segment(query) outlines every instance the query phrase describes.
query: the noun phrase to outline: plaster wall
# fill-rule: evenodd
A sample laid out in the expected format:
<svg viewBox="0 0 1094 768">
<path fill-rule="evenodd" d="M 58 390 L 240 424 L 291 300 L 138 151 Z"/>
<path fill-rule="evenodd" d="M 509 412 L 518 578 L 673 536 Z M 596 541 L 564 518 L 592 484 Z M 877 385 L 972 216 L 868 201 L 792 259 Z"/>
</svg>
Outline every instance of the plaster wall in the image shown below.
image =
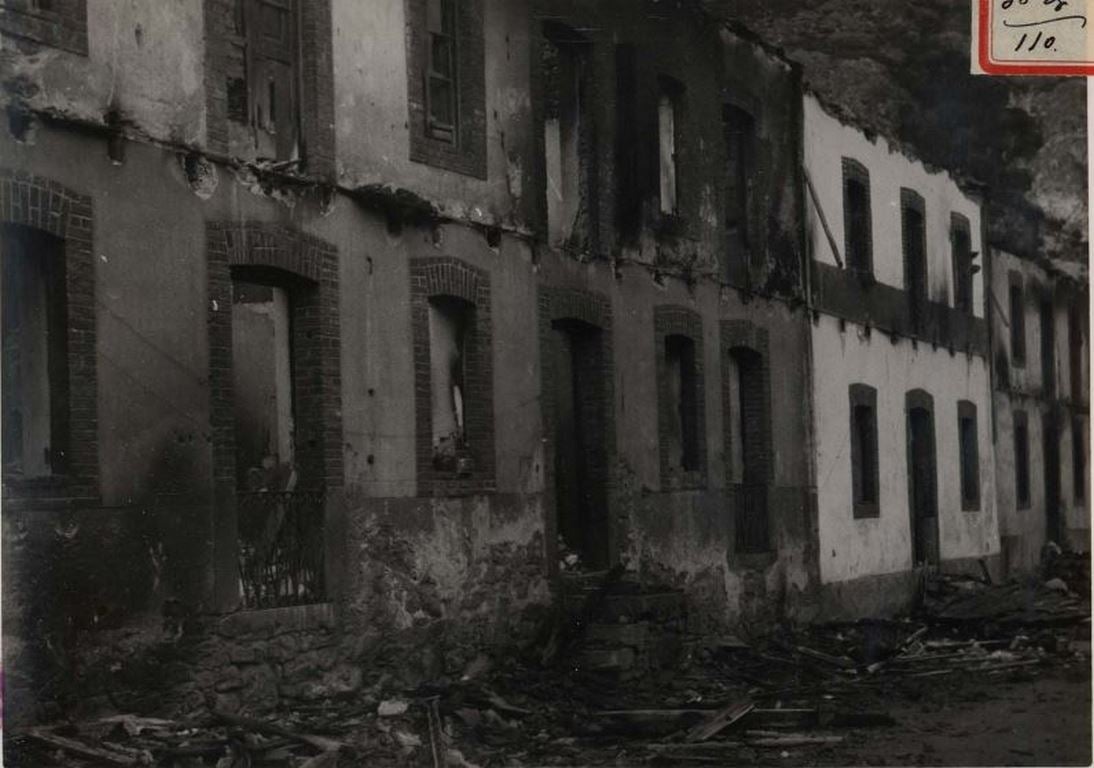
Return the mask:
<svg viewBox="0 0 1094 768">
<path fill-rule="evenodd" d="M 928 296 L 933 301 L 953 307 L 954 280 L 950 234 L 952 213 L 959 213 L 969 220 L 972 251 L 983 254 L 979 204 L 963 192 L 946 172 L 929 170 L 920 162 L 910 158 L 882 137 L 869 138 L 858 128 L 845 124 L 827 112 L 816 98 L 808 95 L 804 98 L 804 163 L 825 219 L 846 265 L 842 157 L 854 158 L 868 169 L 870 176 L 874 278 L 878 281 L 897 288 L 904 288 L 902 221 L 900 191 L 902 187 L 913 189 L 925 199 L 925 214 Z M 814 204 L 807 205 L 807 248 L 813 260 L 833 266 L 837 263 Z M 976 317 L 984 317 L 983 270 L 973 276 L 973 312 Z"/>
<path fill-rule="evenodd" d="M 526 0 L 484 2 L 485 59 L 500 65 L 486 67 L 487 180 L 482 180 L 411 161 L 408 128 L 406 19 L 405 0 L 380 0 L 368 3 L 351 0 L 333 0 L 332 4 L 338 182 L 348 187 L 380 184 L 409 189 L 429 199 L 451 216 L 475 221 L 527 228 L 531 202 L 531 135 L 529 75 L 528 13 Z"/>
<path fill-rule="evenodd" d="M 905 393 L 920 387 L 933 396 L 938 496 L 940 555 L 943 561 L 992 555 L 999 552 L 992 453 L 990 384 L 987 362 L 976 356 L 957 354 L 901 339 L 895 343 L 878 331 L 868 335 L 862 327 L 822 314 L 812 329 L 820 575 L 824 583 L 909 570 L 912 566 L 905 413 Z M 880 517 L 855 519 L 852 512 L 852 478 L 850 440 L 849 386 L 857 382 L 876 388 Z M 967 400 L 976 404 L 980 470 L 980 510 L 961 510 L 957 400 Z"/>
<path fill-rule="evenodd" d="M 4 83 L 7 94 L 17 94 L 31 107 L 106 125 L 108 111 L 146 136 L 195 145 L 204 142 L 205 108 L 203 73 L 204 50 L 202 0 L 177 0 L 151 3 L 140 0 L 87 0 L 88 56 L 44 46 L 28 49 L 7 36 L 0 38 L 0 50 L 5 66 Z"/>
</svg>

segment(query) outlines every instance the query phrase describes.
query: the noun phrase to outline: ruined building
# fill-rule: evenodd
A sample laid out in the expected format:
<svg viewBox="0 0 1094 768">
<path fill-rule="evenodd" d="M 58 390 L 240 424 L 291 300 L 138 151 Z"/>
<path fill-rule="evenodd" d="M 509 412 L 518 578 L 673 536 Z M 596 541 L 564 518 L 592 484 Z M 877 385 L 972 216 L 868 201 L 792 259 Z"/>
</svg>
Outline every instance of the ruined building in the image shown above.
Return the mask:
<svg viewBox="0 0 1094 768">
<path fill-rule="evenodd" d="M 743 29 L 709 18 L 694 3 L 647 0 L 184 0 L 126 5 L 84 0 L 0 0 L 0 43 L 6 128 L 0 131 L 0 215 L 3 262 L 3 566 L 5 705 L 14 717 L 41 718 L 79 697 L 175 708 L 260 709 L 355 690 L 382 672 L 412 681 L 458 671 L 478 652 L 534 646 L 556 604 L 624 564 L 626 586 L 607 606 L 643 636 L 661 631 L 710 633 L 825 615 L 855 579 L 896 573 L 902 585 L 914 565 L 998 554 L 984 274 L 962 267 L 983 249 L 978 204 L 949 181 L 841 126 L 803 93 L 799 68 Z M 906 407 L 937 437 L 938 496 L 923 514 L 923 558 L 913 556 L 903 439 Z M 640 642 L 629 659 L 603 654 L 597 664 L 646 663 Z M 873 194 L 872 238 L 856 233 Z M 850 420 L 871 407 L 874 430 Z M 861 185 L 845 213 L 848 179 Z M 979 474 L 955 468 L 968 453 Z"/>
</svg>

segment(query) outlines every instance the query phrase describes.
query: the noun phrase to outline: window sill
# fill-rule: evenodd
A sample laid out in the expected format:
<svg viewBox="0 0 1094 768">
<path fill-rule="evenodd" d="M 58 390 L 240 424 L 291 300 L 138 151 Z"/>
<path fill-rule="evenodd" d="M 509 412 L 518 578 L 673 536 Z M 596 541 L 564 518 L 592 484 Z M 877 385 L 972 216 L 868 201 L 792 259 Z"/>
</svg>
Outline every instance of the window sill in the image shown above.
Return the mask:
<svg viewBox="0 0 1094 768">
<path fill-rule="evenodd" d="M 778 558 L 778 554 L 774 549 L 762 552 L 736 552 L 732 564 L 750 570 L 760 570 L 768 568 L 776 562 Z"/>
<path fill-rule="evenodd" d="M 880 509 L 879 504 L 873 504 L 857 503 L 853 505 L 853 518 L 857 520 L 880 519 Z"/>
</svg>

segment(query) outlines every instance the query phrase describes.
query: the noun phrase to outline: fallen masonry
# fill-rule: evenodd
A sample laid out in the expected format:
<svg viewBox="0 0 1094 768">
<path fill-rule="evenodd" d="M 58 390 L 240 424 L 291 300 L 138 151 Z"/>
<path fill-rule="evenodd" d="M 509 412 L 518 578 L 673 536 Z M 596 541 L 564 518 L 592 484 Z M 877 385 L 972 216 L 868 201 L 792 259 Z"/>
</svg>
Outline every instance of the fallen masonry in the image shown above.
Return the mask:
<svg viewBox="0 0 1094 768">
<path fill-rule="evenodd" d="M 590 663 L 589 645 L 606 654 L 647 642 L 657 601 L 633 589 L 627 607 L 646 606 L 644 622 L 614 612 L 603 582 L 580 593 L 594 596 L 596 610 L 579 600 L 567 621 L 588 623 L 570 628 L 565 642 L 547 639 L 562 650 L 544 666 L 542 648 L 530 649 L 523 657 L 475 658 L 459 677 L 441 677 L 413 690 L 397 690 L 390 675 L 380 674 L 360 691 L 297 706 L 266 719 L 215 711 L 190 719 L 173 719 L 128 713 L 33 728 L 8 735 L 5 757 L 14 765 L 155 765 L 181 768 L 283 765 L 312 768 L 359 765 L 487 766 L 500 764 L 657 763 L 749 762 L 800 750 L 834 749 L 853 735 L 899 724 L 877 704 L 899 680 L 912 686 L 945 676 L 1036 674 L 1070 664 L 1090 665 L 1090 595 L 1049 584 L 1049 577 L 992 585 L 970 577 L 927 577 L 919 610 L 904 618 L 781 629 L 763 637 L 677 638 L 681 650 L 670 666 L 644 662 L 638 675 L 632 666 Z M 612 614 L 619 630 L 614 634 L 601 629 Z M 653 634 L 670 632 L 670 621 Z"/>
</svg>

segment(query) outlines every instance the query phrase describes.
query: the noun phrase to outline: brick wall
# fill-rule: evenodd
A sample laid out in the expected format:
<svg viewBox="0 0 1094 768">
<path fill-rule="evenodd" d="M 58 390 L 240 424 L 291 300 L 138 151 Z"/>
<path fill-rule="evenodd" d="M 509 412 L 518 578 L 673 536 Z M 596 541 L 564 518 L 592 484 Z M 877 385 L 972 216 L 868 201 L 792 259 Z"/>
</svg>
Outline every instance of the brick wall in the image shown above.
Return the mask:
<svg viewBox="0 0 1094 768">
<path fill-rule="evenodd" d="M 456 68 L 458 74 L 456 139 L 454 143 L 429 137 L 427 129 L 426 98 L 426 76 L 430 39 L 426 23 L 427 0 L 405 0 L 406 25 L 407 82 L 411 160 L 480 179 L 487 179 L 487 167 L 484 44 L 483 32 L 484 16 L 482 0 L 461 0 L 457 4 L 457 37 Z"/>
<path fill-rule="evenodd" d="M 257 223 L 209 223 L 207 227 L 209 361 L 214 479 L 234 485 L 236 475 L 232 359 L 232 300 L 231 267 L 270 268 L 287 278 L 292 306 L 293 389 L 295 412 L 295 452 L 301 488 L 340 488 L 344 482 L 342 446 L 338 254 L 333 246 L 289 227 Z"/>
<path fill-rule="evenodd" d="M 335 152 L 331 0 L 297 0 L 300 4 L 299 33 L 301 56 L 297 63 L 301 86 L 298 100 L 301 154 L 304 161 L 302 171 L 314 177 L 333 178 L 335 171 Z M 224 153 L 229 150 L 229 119 L 246 121 L 247 63 L 246 39 L 237 31 L 236 0 L 204 0 L 205 76 L 207 146 L 211 151 Z"/>
<path fill-rule="evenodd" d="M 663 490 L 705 487 L 707 480 L 707 452 L 705 428 L 705 389 L 702 317 L 696 312 L 684 306 L 667 305 L 654 308 L 654 347 L 657 366 L 658 408 L 658 424 L 661 482 Z M 669 454 L 669 433 L 673 419 L 672 409 L 676 406 L 670 395 L 665 348 L 666 337 L 672 335 L 684 336 L 694 343 L 695 391 L 683 397 L 694 397 L 698 467 L 689 471 L 673 467 Z"/>
<path fill-rule="evenodd" d="M 418 494 L 422 496 L 456 496 L 495 491 L 495 477 L 492 316 L 489 274 L 451 256 L 411 259 L 410 270 L 411 314 L 415 376 L 416 456 Z M 438 296 L 452 296 L 474 305 L 474 327 L 465 345 L 464 417 L 465 439 L 475 465 L 465 474 L 437 469 L 433 466 L 432 379 L 430 361 L 429 298 Z"/>
<path fill-rule="evenodd" d="M 5 35 L 64 50 L 84 56 L 88 55 L 87 15 L 86 0 L 53 0 L 50 10 L 35 8 L 31 0 L 3 0 L 0 4 L 0 31 Z"/>
<path fill-rule="evenodd" d="M 43 177 L 0 168 L 0 223 L 22 225 L 40 230 L 61 239 L 64 247 L 67 313 L 68 408 L 69 413 L 67 477 L 51 479 L 41 487 L 28 486 L 10 490 L 19 495 L 37 495 L 94 498 L 99 496 L 99 479 L 95 286 L 95 264 L 93 254 L 93 215 L 91 199 Z"/>
</svg>

